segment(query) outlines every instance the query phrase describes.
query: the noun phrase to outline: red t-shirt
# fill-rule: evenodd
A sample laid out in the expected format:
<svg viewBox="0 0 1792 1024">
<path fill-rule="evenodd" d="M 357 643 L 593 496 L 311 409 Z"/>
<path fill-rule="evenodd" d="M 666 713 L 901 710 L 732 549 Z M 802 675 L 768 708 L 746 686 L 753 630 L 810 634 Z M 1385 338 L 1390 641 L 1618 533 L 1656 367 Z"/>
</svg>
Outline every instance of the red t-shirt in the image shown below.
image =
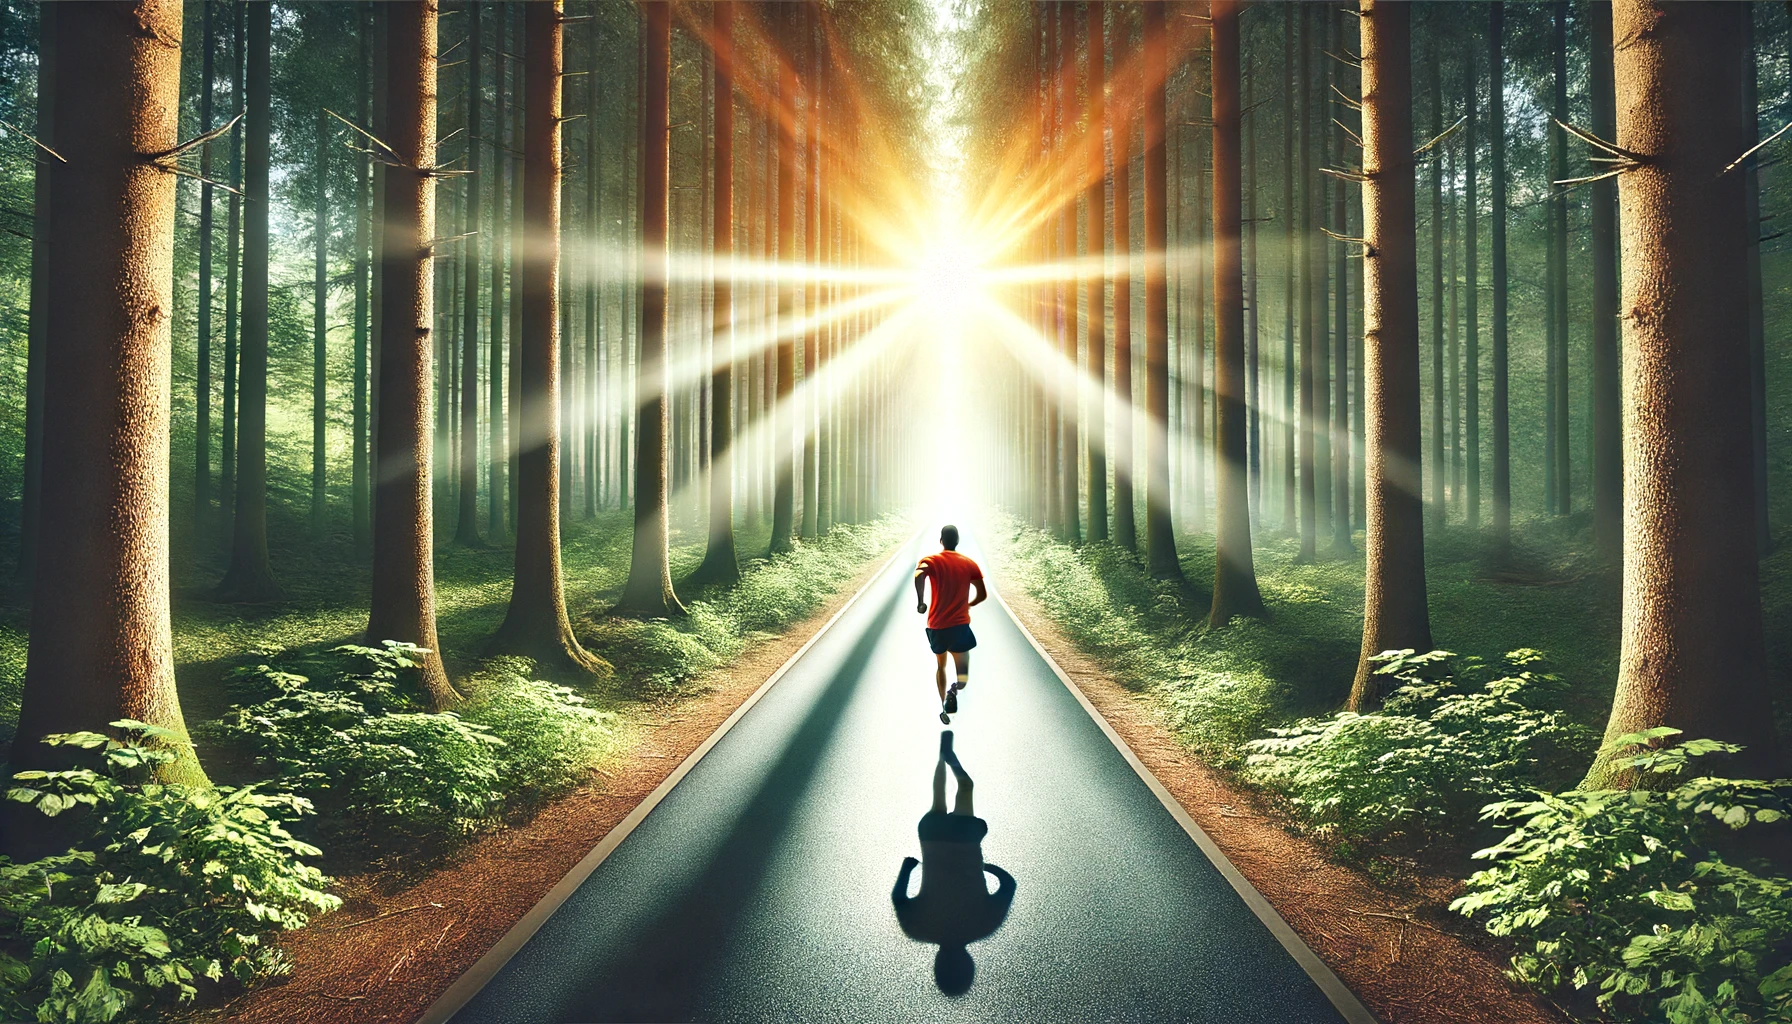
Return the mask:
<svg viewBox="0 0 1792 1024">
<path fill-rule="evenodd" d="M 927 616 L 927 629 L 940 629 L 969 624 L 968 593 L 972 582 L 983 578 L 979 567 L 973 560 L 954 551 L 942 551 L 921 559 L 916 572 L 917 577 L 927 577 L 932 583 L 932 599 Z"/>
</svg>

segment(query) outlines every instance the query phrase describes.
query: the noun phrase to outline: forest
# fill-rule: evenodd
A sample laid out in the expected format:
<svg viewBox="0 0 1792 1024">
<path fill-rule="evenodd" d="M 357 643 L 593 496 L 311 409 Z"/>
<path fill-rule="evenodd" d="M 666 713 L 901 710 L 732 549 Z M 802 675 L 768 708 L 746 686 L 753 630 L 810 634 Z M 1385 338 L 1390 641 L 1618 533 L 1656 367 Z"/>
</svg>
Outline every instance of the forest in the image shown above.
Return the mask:
<svg viewBox="0 0 1792 1024">
<path fill-rule="evenodd" d="M 1061 681 L 1221 870 L 1346 1020 L 1792 1022 L 1792 347 L 1792 265 L 1777 218 L 1792 213 L 1780 166 L 1792 138 L 1792 5 L 1662 0 L 1415 2 L 956 0 L 330 0 L 0 1 L 0 724 L 11 783 L 0 803 L 0 1020 L 483 1020 L 469 977 L 572 883 L 680 792 L 720 793 L 699 761 L 743 757 L 801 793 L 830 791 L 835 756 L 907 773 L 896 747 L 832 722 L 866 690 L 928 692 L 925 656 L 879 653 L 896 626 L 856 619 L 955 521 L 999 596 L 975 621 L 1013 624 L 1030 645 L 988 641 L 957 737 L 968 761 L 1095 769 L 979 722 L 1009 676 Z M 831 679 L 783 747 L 724 753 L 736 721 L 772 722 L 810 675 Z M 801 820 L 742 797 L 754 843 L 800 858 Z M 1030 928 L 1028 861 L 1004 852 L 1015 909 L 980 951 Z M 920 706 L 888 733 L 950 751 Z M 730 952 L 752 931 L 739 908 L 706 942 Z M 1090 1004 L 1144 1019 L 1195 1019 L 1161 1004 Z M 742 1016 L 724 1002 L 650 1011 L 681 1019 Z M 538 1019 L 631 1018 L 600 1000 Z M 1323 896 L 1302 890 L 1293 863 L 1324 864 Z M 1044 820 L 1032 794 L 1005 808 L 1011 819 Z M 830 629 L 860 645 L 827 662 Z M 763 1018 L 829 1015 L 799 1001 Z"/>
</svg>

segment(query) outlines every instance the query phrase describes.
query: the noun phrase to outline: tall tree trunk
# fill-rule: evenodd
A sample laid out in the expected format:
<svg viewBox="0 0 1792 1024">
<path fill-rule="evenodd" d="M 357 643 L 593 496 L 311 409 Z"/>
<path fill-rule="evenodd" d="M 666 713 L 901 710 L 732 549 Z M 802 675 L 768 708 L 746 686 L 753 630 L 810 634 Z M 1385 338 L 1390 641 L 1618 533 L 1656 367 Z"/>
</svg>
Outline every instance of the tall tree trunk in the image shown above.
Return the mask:
<svg viewBox="0 0 1792 1024">
<path fill-rule="evenodd" d="M 495 18 L 492 139 L 492 189 L 490 307 L 487 341 L 488 464 L 487 537 L 490 544 L 501 545 L 509 540 L 509 470 L 505 383 L 506 377 L 505 326 L 508 303 L 505 296 L 505 198 L 504 179 L 509 157 L 506 151 L 507 31 L 510 22 L 505 5 L 498 5 Z"/>
<path fill-rule="evenodd" d="M 1251 118 L 1249 130 L 1244 132 L 1243 164 L 1247 178 L 1244 187 L 1244 257 L 1246 325 L 1245 332 L 1245 398 L 1247 410 L 1247 453 L 1250 522 L 1258 529 L 1262 529 L 1262 461 L 1260 334 L 1260 322 L 1258 302 L 1257 181 L 1256 133 L 1258 121 L 1252 112 L 1254 104 L 1254 79 L 1247 62 L 1243 74 L 1243 112 Z"/>
<path fill-rule="evenodd" d="M 1458 173 L 1454 144 L 1437 158 L 1446 162 L 1445 179 L 1448 183 L 1445 199 L 1448 304 L 1446 350 L 1448 400 L 1446 433 L 1446 459 L 1448 466 L 1448 503 L 1453 510 L 1461 505 L 1463 488 L 1462 473 L 1461 422 L 1460 269 L 1458 264 L 1460 244 L 1456 182 Z"/>
<path fill-rule="evenodd" d="M 1282 103 L 1283 141 L 1283 188 L 1280 215 L 1283 224 L 1284 294 L 1283 350 L 1281 370 L 1282 392 L 1282 456 L 1281 489 L 1282 507 L 1281 530 L 1291 536 L 1299 534 L 1297 503 L 1298 493 L 1297 443 L 1296 312 L 1299 297 L 1296 270 L 1298 258 L 1296 219 L 1295 177 L 1301 164 L 1296 159 L 1296 106 L 1294 98 L 1297 85 L 1294 42 L 1298 34 L 1295 19 L 1296 6 L 1307 17 L 1305 5 L 1288 4 L 1283 7 L 1283 60 L 1284 74 Z"/>
<path fill-rule="evenodd" d="M 1462 52 L 1463 83 L 1461 88 L 1466 118 L 1464 129 L 1466 206 L 1464 268 L 1465 281 L 1464 410 L 1466 525 L 1472 532 L 1480 528 L 1481 496 L 1479 303 L 1480 283 L 1478 254 L 1479 248 L 1478 136 L 1477 125 L 1479 79 L 1475 67 L 1475 54 L 1471 48 Z"/>
<path fill-rule="evenodd" d="M 1616 0 L 1612 11 L 1618 147 L 1639 157 L 1638 165 L 1618 177 L 1623 264 L 1625 447 L 1625 549 L 1619 674 L 1606 740 L 1661 725 L 1745 745 L 1733 777 L 1774 778 L 1783 773 L 1785 759 L 1775 737 L 1763 642 L 1749 436 L 1745 189 L 1743 176 L 1722 173 L 1746 133 L 1740 117 L 1740 4 L 1685 6 L 1646 0 Z M 1609 752 L 1595 762 L 1584 786 L 1630 785 L 1636 775 Z"/>
<path fill-rule="evenodd" d="M 712 327 L 717 351 L 712 371 L 713 413 L 711 425 L 711 445 L 709 525 L 706 553 L 697 575 L 703 579 L 730 585 L 740 579 L 732 519 L 734 458 L 732 434 L 735 343 L 733 316 L 734 170 L 734 4 L 728 0 L 715 4 L 714 82 L 715 182 L 713 194 L 715 289 Z"/>
<path fill-rule="evenodd" d="M 1446 514 L 1445 491 L 1444 403 L 1445 399 L 1444 347 L 1443 208 L 1443 169 L 1439 153 L 1432 152 L 1426 155 L 1429 168 L 1430 224 L 1431 376 L 1431 396 L 1428 445 L 1429 523 L 1433 528 L 1442 529 Z M 1442 42 L 1433 23 L 1426 65 L 1426 84 L 1431 117 L 1431 134 L 1434 139 L 1445 129 L 1440 70 Z"/>
<path fill-rule="evenodd" d="M 586 470 L 584 494 L 584 518 L 596 518 L 605 484 L 605 445 L 602 432 L 608 417 L 607 374 L 603 373 L 602 362 L 608 347 L 603 336 L 603 195 L 600 187 L 602 174 L 598 123 L 602 62 L 600 51 L 603 29 L 593 21 L 588 42 L 588 63 L 586 77 L 584 158 L 585 172 L 584 276 L 585 312 L 585 391 L 587 399 L 584 427 Z"/>
<path fill-rule="evenodd" d="M 1569 321 L 1567 260 L 1568 250 L 1568 204 L 1566 195 L 1558 190 L 1551 206 L 1557 257 L 1550 287 L 1554 297 L 1554 330 L 1556 339 L 1553 368 L 1554 448 L 1553 454 L 1557 496 L 1556 514 L 1567 516 L 1571 510 L 1572 486 L 1568 374 Z M 1554 25 L 1554 103 L 1557 121 L 1568 121 L 1566 50 L 1567 0 L 1555 0 Z M 1550 132 L 1552 143 L 1552 181 L 1566 179 L 1566 132 L 1552 125 Z"/>
<path fill-rule="evenodd" d="M 244 194 L 245 198 L 239 435 L 232 549 L 229 567 L 217 590 L 224 600 L 259 602 L 273 600 L 282 596 L 269 562 L 267 530 L 266 417 L 268 373 L 270 162 L 271 120 L 270 83 L 271 4 L 263 0 L 245 2 L 245 74 L 247 102 Z"/>
<path fill-rule="evenodd" d="M 1760 241 L 1760 180 L 1758 159 L 1752 153 L 1743 165 L 1746 203 L 1747 305 L 1750 352 L 1750 390 L 1752 466 L 1755 491 L 1754 522 L 1758 551 L 1763 559 L 1771 550 L 1768 478 L 1766 369 Z M 1739 14 L 1741 22 L 1740 60 L 1743 66 L 1741 109 L 1744 149 L 1754 148 L 1759 139 L 1759 107 L 1753 5 L 1744 4 Z"/>
<path fill-rule="evenodd" d="M 555 676 L 608 674 L 609 665 L 582 649 L 571 627 L 564 599 L 560 546 L 560 506 L 561 441 L 558 417 L 560 382 L 559 303 L 563 34 L 561 0 L 545 0 L 525 6 L 523 14 L 525 46 L 522 208 L 524 231 L 516 281 L 522 316 L 518 325 L 520 404 L 518 411 L 518 500 L 513 588 L 507 615 L 494 640 L 494 648 L 533 658 L 538 670 Z"/>
<path fill-rule="evenodd" d="M 509 427 L 506 439 L 507 484 L 506 511 L 513 535 L 518 530 L 520 457 L 524 428 L 521 412 L 521 290 L 519 282 L 521 267 L 526 259 L 523 204 L 522 200 L 524 171 L 520 154 L 524 143 L 524 121 L 523 82 L 529 58 L 519 3 L 507 2 L 503 4 L 504 19 L 510 22 L 517 60 L 512 62 L 513 101 L 508 106 L 510 139 L 505 159 L 509 197 L 509 216 L 505 225 L 509 241 L 508 346 L 506 396 Z"/>
<path fill-rule="evenodd" d="M 1168 36 L 1162 4 L 1144 4 L 1144 13 L 1145 138 L 1144 227 L 1145 235 L 1146 401 L 1148 418 L 1146 539 L 1148 571 L 1157 578 L 1181 578 L 1171 521 L 1168 446 L 1168 311 L 1166 281 L 1167 188 L 1165 154 L 1166 138 L 1166 93 Z"/>
<path fill-rule="evenodd" d="M 1503 51 L 1504 0 L 1492 0 L 1489 31 L 1489 122 L 1487 133 L 1490 141 L 1491 211 L 1490 265 L 1492 296 L 1492 479 L 1492 556 L 1501 563 L 1509 557 L 1511 544 L 1507 227 L 1507 185 L 1505 155 L 1505 69 Z"/>
<path fill-rule="evenodd" d="M 45 354 L 41 529 L 31 617 L 29 657 L 11 763 L 14 770 L 67 767 L 67 754 L 39 743 L 46 734 L 106 730 L 111 722 L 129 718 L 173 731 L 172 763 L 150 766 L 157 781 L 203 784 L 207 780 L 189 744 L 175 685 L 168 562 L 172 275 L 176 178 L 151 162 L 178 142 L 181 5 L 175 0 L 145 0 L 122 12 L 109 5 L 59 4 L 56 31 L 60 53 L 48 85 L 56 107 L 54 122 L 83 128 L 58 134 L 59 165 L 49 213 L 53 250 L 48 299 L 57 342 Z M 2 845 L 11 853 L 39 856 L 46 831 L 41 820 L 22 821 L 14 811 Z"/>
<path fill-rule="evenodd" d="M 795 322 L 795 285 L 787 280 L 779 283 L 776 324 L 775 397 L 767 399 L 773 402 L 772 460 L 774 467 L 773 517 L 770 549 L 774 554 L 793 550 L 795 505 L 793 415 L 795 348 L 786 326 Z M 794 113 L 798 100 L 798 82 L 795 64 L 785 59 L 779 62 L 775 109 L 784 109 L 790 117 L 779 121 L 780 141 L 777 166 L 778 261 L 796 261 L 796 231 L 795 216 L 797 145 Z M 781 21 L 779 27 L 785 45 L 794 47 L 800 21 L 799 8 L 792 3 L 780 7 Z"/>
<path fill-rule="evenodd" d="M 1362 40 L 1365 240 L 1368 253 L 1364 297 L 1365 326 L 1367 509 L 1364 628 L 1360 657 L 1348 707 L 1363 712 L 1378 707 L 1382 695 L 1371 659 L 1386 650 L 1431 650 L 1424 567 L 1423 514 L 1419 469 L 1421 457 L 1418 318 L 1409 3 L 1365 0 L 1360 4 Z"/>
<path fill-rule="evenodd" d="M 1590 213 L 1592 272 L 1592 350 L 1593 528 L 1595 549 L 1602 558 L 1614 565 L 1622 558 L 1623 530 L 1623 472 L 1620 369 L 1618 334 L 1617 182 L 1610 178 L 1592 184 Z M 1610 141 L 1616 136 L 1612 27 L 1607 4 L 1594 4 L 1589 12 L 1590 38 L 1589 92 L 1592 134 Z"/>
<path fill-rule="evenodd" d="M 313 542 L 322 541 L 326 528 L 326 488 L 327 454 L 326 444 L 327 392 L 328 237 L 329 128 L 327 117 L 320 108 L 316 120 L 316 188 L 314 211 L 313 347 L 312 356 L 312 464 L 310 526 Z"/>
<path fill-rule="evenodd" d="M 1315 127 L 1312 62 L 1314 48 L 1314 4 L 1300 5 L 1300 135 L 1299 172 L 1301 177 L 1299 227 L 1300 278 L 1299 405 L 1299 561 L 1310 562 L 1316 558 L 1317 509 L 1316 455 L 1318 428 L 1315 422 L 1315 342 L 1316 268 L 1324 264 L 1313 255 L 1317 242 L 1315 207 L 1317 192 L 1314 169 L 1317 158 L 1311 145 Z"/>
<path fill-rule="evenodd" d="M 355 277 L 354 340 L 351 407 L 352 451 L 351 477 L 352 539 L 357 557 L 371 553 L 372 532 L 370 511 L 369 404 L 370 309 L 369 282 L 372 229 L 370 208 L 372 167 L 369 154 L 356 157 L 356 220 L 355 253 L 352 263 Z M 371 85 L 367 77 L 372 67 L 372 12 L 364 9 L 357 19 L 360 60 L 357 75 L 357 124 L 368 124 Z"/>
<path fill-rule="evenodd" d="M 241 120 L 230 134 L 230 183 L 232 187 L 227 216 L 224 375 L 222 389 L 219 505 L 226 527 L 234 520 L 237 462 L 239 352 L 242 219 L 243 137 L 246 127 Z M 233 24 L 231 109 L 244 111 L 245 4 L 233 4 L 232 9 Z"/>
<path fill-rule="evenodd" d="M 483 42 L 483 19 L 478 2 L 468 4 L 465 11 L 471 23 L 468 42 L 465 127 L 468 135 L 465 222 L 464 252 L 460 336 L 460 409 L 458 463 L 455 471 L 458 485 L 455 544 L 477 547 L 481 542 L 478 527 L 478 413 L 479 399 L 480 243 L 483 223 L 481 212 L 481 118 Z"/>
<path fill-rule="evenodd" d="M 641 6 L 643 25 L 642 161 L 643 165 L 641 203 L 644 275 L 641 282 L 641 329 L 635 403 L 639 417 L 636 441 L 634 536 L 630 575 L 617 610 L 638 615 L 660 617 L 684 612 L 674 591 L 669 564 L 668 481 L 668 368 L 666 360 L 666 303 L 669 266 L 667 247 L 669 180 L 669 101 L 671 32 L 671 4 L 651 3 Z"/>
<path fill-rule="evenodd" d="M 1349 317 L 1349 255 L 1344 243 L 1335 243 L 1333 264 L 1334 290 L 1332 344 L 1333 392 L 1330 441 L 1332 491 L 1333 495 L 1331 553 L 1335 558 L 1354 555 L 1352 536 L 1352 441 L 1350 427 L 1350 352 L 1352 340 Z M 1345 183 L 1335 181 L 1332 186 L 1332 218 L 1336 235 L 1349 237 Z M 1333 53 L 1344 49 L 1339 15 L 1334 13 L 1331 33 Z M 1337 93 L 1344 93 L 1342 62 L 1333 59 L 1331 76 Z M 1338 139 L 1337 134 L 1328 130 L 1327 138 Z"/>
<path fill-rule="evenodd" d="M 395 1 L 386 5 L 387 106 L 383 137 L 403 164 L 385 167 L 380 319 L 383 323 L 379 358 L 376 442 L 378 474 L 374 499 L 372 591 L 367 636 L 370 642 L 398 640 L 429 649 L 418 680 L 431 707 L 439 710 L 459 700 L 447 677 L 437 643 L 434 596 L 430 402 L 433 301 L 434 180 L 437 78 L 437 10 L 435 0 Z"/>
<path fill-rule="evenodd" d="M 211 144 L 201 146 L 200 165 L 201 182 L 198 227 L 198 264 L 194 455 L 194 501 L 192 522 L 195 540 L 201 543 L 210 536 L 211 508 L 212 343 L 214 210 L 212 181 L 215 177 Z M 213 4 L 203 7 L 200 100 L 200 133 L 209 134 L 213 129 L 215 24 Z M 40 57 L 40 78 L 44 74 Z"/>
<path fill-rule="evenodd" d="M 49 340 L 52 182 L 55 165 L 45 153 L 34 152 L 33 196 L 34 200 L 26 388 L 25 445 L 22 487 L 18 581 L 28 592 L 33 585 L 42 517 L 42 494 L 43 422 Z M 35 127 L 39 141 L 54 148 L 55 92 L 58 69 L 56 34 L 57 4 L 39 4 L 39 44 Z"/>
<path fill-rule="evenodd" d="M 1215 579 L 1209 623 L 1222 626 L 1236 615 L 1261 615 L 1263 608 L 1253 567 L 1248 496 L 1245 383 L 1244 286 L 1241 246 L 1240 85 L 1239 0 L 1217 0 L 1212 5 L 1213 232 L 1215 320 L 1215 358 L 1217 481 Z"/>
<path fill-rule="evenodd" d="M 1134 362 L 1132 316 L 1133 253 L 1130 239 L 1133 143 L 1134 128 L 1130 103 L 1116 107 L 1111 126 L 1114 153 L 1112 225 L 1114 257 L 1113 286 L 1114 348 L 1113 384 L 1115 413 L 1113 444 L 1114 460 L 1114 543 L 1126 552 L 1138 552 L 1135 499 L 1136 445 L 1134 431 L 1138 413 L 1133 384 Z M 1127 40 L 1124 18 L 1116 22 L 1117 42 Z"/>
<path fill-rule="evenodd" d="M 1102 261 L 1102 269 L 1089 275 L 1084 303 L 1088 314 L 1088 374 L 1096 401 L 1088 423 L 1088 539 L 1104 543 L 1109 537 L 1107 486 L 1108 467 L 1106 448 L 1106 318 L 1105 301 L 1106 283 L 1104 162 L 1103 141 L 1106 125 L 1104 94 L 1106 88 L 1104 26 L 1105 4 L 1087 4 L 1086 58 L 1089 105 L 1089 178 L 1084 197 L 1086 243 L 1089 253 Z"/>
<path fill-rule="evenodd" d="M 805 250 L 804 303 L 803 370 L 804 384 L 800 398 L 803 487 L 801 538 L 811 541 L 819 536 L 818 504 L 819 464 L 816 457 L 818 393 L 817 387 L 819 280 L 817 269 L 820 249 L 819 214 L 819 60 L 815 19 L 816 3 L 805 3 L 801 7 L 807 81 L 804 86 L 807 155 L 805 164 L 804 223 Z"/>
<path fill-rule="evenodd" d="M 1063 406 L 1063 374 L 1056 358 L 1048 358 L 1047 378 L 1044 383 L 1045 405 L 1045 433 L 1042 439 L 1045 524 L 1047 530 L 1062 540 L 1064 535 L 1061 446 Z M 1063 75 L 1061 48 L 1057 41 L 1062 34 L 1063 0 L 1045 5 L 1049 20 L 1045 22 L 1043 90 L 1042 168 L 1056 168 L 1063 164 L 1060 87 Z M 1054 353 L 1062 350 L 1063 311 L 1063 282 L 1054 278 L 1045 284 L 1045 337 Z M 1061 209 L 1055 209 L 1045 216 L 1041 225 L 1046 265 L 1063 261 Z"/>
</svg>

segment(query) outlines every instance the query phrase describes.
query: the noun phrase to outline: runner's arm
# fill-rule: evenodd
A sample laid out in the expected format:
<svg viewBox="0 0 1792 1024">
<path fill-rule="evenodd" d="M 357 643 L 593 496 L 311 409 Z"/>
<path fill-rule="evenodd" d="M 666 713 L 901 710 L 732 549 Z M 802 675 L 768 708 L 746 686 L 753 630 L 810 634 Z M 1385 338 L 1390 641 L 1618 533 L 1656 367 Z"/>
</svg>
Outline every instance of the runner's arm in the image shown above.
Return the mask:
<svg viewBox="0 0 1792 1024">
<path fill-rule="evenodd" d="M 925 598 L 926 567 L 919 567 L 914 577 L 914 583 L 917 601 L 917 613 L 925 613 L 927 609 Z"/>
<path fill-rule="evenodd" d="M 987 597 L 987 593 L 984 580 L 980 577 L 971 582 L 976 591 L 974 599 L 970 601 L 968 607 L 973 607 L 985 601 Z"/>
</svg>

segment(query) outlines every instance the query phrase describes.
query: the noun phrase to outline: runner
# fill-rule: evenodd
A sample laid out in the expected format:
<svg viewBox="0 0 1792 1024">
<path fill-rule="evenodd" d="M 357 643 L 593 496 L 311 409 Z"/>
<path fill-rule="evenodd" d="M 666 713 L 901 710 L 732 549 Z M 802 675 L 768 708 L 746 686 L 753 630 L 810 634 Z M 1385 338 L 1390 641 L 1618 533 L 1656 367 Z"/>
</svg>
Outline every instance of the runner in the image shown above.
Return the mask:
<svg viewBox="0 0 1792 1024">
<path fill-rule="evenodd" d="M 982 573 L 974 561 L 956 551 L 960 533 L 955 525 L 945 525 L 939 534 L 943 551 L 921 558 L 914 577 L 918 613 L 927 613 L 926 632 L 929 645 L 936 657 L 936 683 L 942 706 L 939 717 L 942 723 L 950 724 L 950 715 L 958 711 L 958 693 L 968 685 L 968 653 L 978 643 L 970 627 L 970 608 L 984 601 L 987 595 Z M 949 691 L 946 682 L 945 667 L 948 653 L 955 663 L 956 680 Z M 932 581 L 933 595 L 931 610 L 927 601 L 925 587 L 927 579 Z M 967 602 L 968 590 L 975 587 L 975 597 Z"/>
</svg>

